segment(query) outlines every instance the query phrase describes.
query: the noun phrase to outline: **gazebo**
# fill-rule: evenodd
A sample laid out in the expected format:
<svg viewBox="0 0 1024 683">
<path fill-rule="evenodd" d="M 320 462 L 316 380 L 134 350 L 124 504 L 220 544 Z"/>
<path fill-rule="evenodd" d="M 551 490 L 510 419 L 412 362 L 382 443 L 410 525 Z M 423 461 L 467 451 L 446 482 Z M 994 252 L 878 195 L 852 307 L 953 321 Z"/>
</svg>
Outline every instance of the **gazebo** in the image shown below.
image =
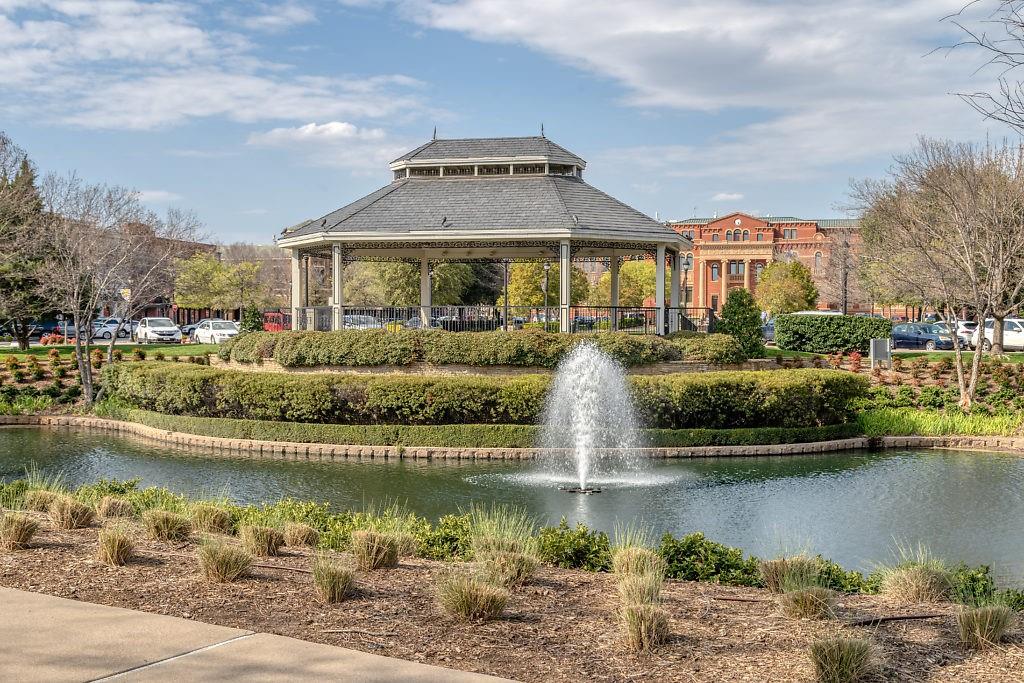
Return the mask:
<svg viewBox="0 0 1024 683">
<path fill-rule="evenodd" d="M 418 262 L 420 273 L 419 317 L 424 325 L 433 319 L 431 303 L 432 263 L 486 261 L 541 261 L 559 264 L 557 308 L 560 330 L 573 331 L 580 312 L 570 305 L 571 264 L 575 261 L 600 260 L 610 268 L 611 306 L 601 308 L 587 307 L 588 319 L 606 321 L 601 329 L 618 329 L 632 313 L 618 306 L 618 273 L 623 259 L 653 259 L 655 264 L 655 306 L 642 312 L 652 324 L 645 327 L 657 333 L 706 325 L 708 312 L 680 307 L 680 275 L 692 262 L 685 257 L 692 244 L 670 228 L 584 182 L 585 160 L 543 136 L 475 139 L 434 139 L 390 162 L 393 182 L 324 216 L 284 229 L 276 243 L 291 253 L 291 305 L 294 329 L 339 329 L 350 325 L 350 311 L 367 308 L 344 300 L 344 263 L 358 260 Z M 331 294 L 328 307 L 309 307 L 309 272 L 313 259 L 329 260 Z M 508 306 L 496 313 L 508 326 Z M 670 278 L 668 303 L 665 299 L 666 278 Z M 398 320 L 381 313 L 381 319 Z"/>
</svg>

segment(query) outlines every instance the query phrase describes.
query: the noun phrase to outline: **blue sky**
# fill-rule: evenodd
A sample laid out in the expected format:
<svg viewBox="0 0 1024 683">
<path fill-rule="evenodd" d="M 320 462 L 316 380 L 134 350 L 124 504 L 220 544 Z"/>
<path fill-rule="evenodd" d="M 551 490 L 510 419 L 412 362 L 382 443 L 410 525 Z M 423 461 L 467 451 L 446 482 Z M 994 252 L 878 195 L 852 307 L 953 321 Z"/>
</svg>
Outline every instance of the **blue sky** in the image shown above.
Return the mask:
<svg viewBox="0 0 1024 683">
<path fill-rule="evenodd" d="M 919 134 L 972 140 L 1010 133 L 985 121 L 952 93 L 989 88 L 992 74 L 977 70 L 983 57 L 966 49 L 928 54 L 957 40 L 957 28 L 941 18 L 960 9 L 961 0 L 826 2 L 807 0 L 587 0 L 342 0 L 271 2 L 145 2 L 133 0 L 0 0 L 0 126 L 46 171 L 75 171 L 86 179 L 132 186 L 156 211 L 172 206 L 196 210 L 213 240 L 269 242 L 281 228 L 335 209 L 390 181 L 386 162 L 429 138 L 436 124 L 439 137 L 534 135 L 543 121 L 548 137 L 588 159 L 587 181 L 662 220 L 736 210 L 807 217 L 840 215 L 850 178 L 883 174 L 893 155 L 911 147 Z"/>
</svg>

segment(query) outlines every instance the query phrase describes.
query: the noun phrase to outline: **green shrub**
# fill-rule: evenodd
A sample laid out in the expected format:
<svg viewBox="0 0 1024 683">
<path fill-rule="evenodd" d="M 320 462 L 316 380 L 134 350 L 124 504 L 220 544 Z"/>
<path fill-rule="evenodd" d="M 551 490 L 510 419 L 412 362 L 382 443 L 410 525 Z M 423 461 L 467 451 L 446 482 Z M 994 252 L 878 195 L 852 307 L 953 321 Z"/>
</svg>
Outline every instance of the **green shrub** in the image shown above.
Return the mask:
<svg viewBox="0 0 1024 683">
<path fill-rule="evenodd" d="M 761 310 L 748 290 L 740 288 L 730 291 L 721 310 L 720 319 L 716 325 L 716 331 L 732 336 L 737 340 L 746 355 L 751 358 L 763 358 L 766 353 L 762 331 Z"/>
<path fill-rule="evenodd" d="M 590 571 L 608 571 L 611 567 L 611 551 L 608 536 L 604 532 L 590 531 L 584 523 L 579 523 L 572 529 L 563 517 L 558 527 L 542 527 L 537 536 L 537 551 L 539 559 L 546 564 L 572 569 L 582 569 Z"/>
<path fill-rule="evenodd" d="M 108 366 L 103 379 L 118 398 L 137 407 L 165 414 L 290 422 L 381 425 L 502 424 L 534 425 L 539 420 L 550 377 L 533 375 L 505 378 L 451 376 L 323 375 L 291 376 L 279 373 L 256 373 L 192 366 L 185 368 L 168 363 L 133 363 Z M 809 427 L 846 422 L 851 416 L 851 404 L 866 395 L 867 378 L 847 372 L 799 369 L 767 372 L 721 372 L 631 377 L 631 388 L 642 420 L 650 427 L 671 429 L 743 427 Z"/>
<path fill-rule="evenodd" d="M 682 331 L 670 334 L 666 338 L 680 349 L 684 361 L 714 364 L 736 364 L 745 362 L 748 357 L 739 341 L 731 335 L 715 333 L 709 334 L 694 332 Z"/>
<path fill-rule="evenodd" d="M 825 354 L 846 353 L 854 351 L 865 353 L 869 350 L 869 341 L 873 338 L 890 338 L 892 326 L 891 321 L 879 318 L 838 315 L 780 315 L 775 318 L 775 343 L 781 349 Z"/>
<path fill-rule="evenodd" d="M 666 576 L 669 578 L 696 581 L 711 581 L 726 584 L 748 586 L 760 586 L 759 564 L 756 558 L 745 558 L 742 550 L 726 546 L 707 539 L 703 534 L 698 532 L 686 535 L 678 539 L 667 533 L 662 537 L 659 553 L 666 563 Z"/>
</svg>

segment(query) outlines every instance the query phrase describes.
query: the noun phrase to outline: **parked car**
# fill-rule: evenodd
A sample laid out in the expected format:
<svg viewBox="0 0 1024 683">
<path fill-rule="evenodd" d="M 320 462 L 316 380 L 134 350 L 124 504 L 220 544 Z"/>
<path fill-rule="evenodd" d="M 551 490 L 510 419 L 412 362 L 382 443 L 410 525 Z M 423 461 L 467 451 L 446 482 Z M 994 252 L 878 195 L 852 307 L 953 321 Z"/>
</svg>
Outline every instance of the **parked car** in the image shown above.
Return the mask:
<svg viewBox="0 0 1024 683">
<path fill-rule="evenodd" d="M 967 348 L 971 346 L 971 339 L 973 331 L 977 327 L 976 323 L 968 321 L 957 321 L 955 325 L 953 322 L 939 322 L 934 324 L 935 329 L 941 334 L 945 334 L 956 338 L 961 348 Z"/>
<path fill-rule="evenodd" d="M 353 314 L 344 316 L 344 324 L 346 329 L 366 330 L 367 329 L 378 329 L 383 328 L 383 324 L 376 318 L 369 315 L 361 315 Z"/>
<path fill-rule="evenodd" d="M 169 318 L 155 317 L 146 317 L 141 319 L 138 326 L 136 336 L 139 343 L 156 342 L 161 342 L 180 343 L 182 339 L 182 332 Z"/>
<path fill-rule="evenodd" d="M 198 327 L 204 323 L 215 321 L 222 321 L 225 319 L 215 318 L 205 318 L 200 320 L 197 322 L 179 326 L 183 336 L 194 342 L 195 340 L 195 332 Z"/>
<path fill-rule="evenodd" d="M 893 326 L 891 337 L 893 348 L 923 348 L 929 350 L 946 349 L 954 349 L 953 337 L 949 334 L 936 329 L 935 325 L 924 323 L 906 323 Z"/>
<path fill-rule="evenodd" d="M 1024 318 L 1005 318 L 1003 322 L 1003 350 L 1024 350 Z M 981 342 L 982 347 L 985 351 L 991 349 L 994 329 L 994 319 L 987 319 L 984 324 L 984 338 Z M 971 348 L 977 348 L 981 330 L 977 328 L 972 332 L 971 343 Z"/>
<path fill-rule="evenodd" d="M 116 334 L 119 339 L 124 339 L 129 337 L 130 333 L 130 325 L 126 324 L 122 326 L 119 318 L 102 318 L 94 321 L 91 326 L 91 330 L 90 339 L 97 339 L 110 340 Z M 81 330 L 80 336 L 85 337 L 85 331 Z"/>
<path fill-rule="evenodd" d="M 238 335 L 240 329 L 233 321 L 216 320 L 199 323 L 193 334 L 193 339 L 199 343 L 218 344 L 223 342 Z"/>
</svg>

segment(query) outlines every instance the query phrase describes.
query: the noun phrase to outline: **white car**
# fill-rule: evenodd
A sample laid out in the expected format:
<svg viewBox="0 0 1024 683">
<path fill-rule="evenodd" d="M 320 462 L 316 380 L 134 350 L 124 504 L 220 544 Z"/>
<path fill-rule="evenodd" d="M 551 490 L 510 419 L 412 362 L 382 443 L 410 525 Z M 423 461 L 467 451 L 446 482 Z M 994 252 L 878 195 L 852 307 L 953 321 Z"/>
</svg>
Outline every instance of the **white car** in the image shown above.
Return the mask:
<svg viewBox="0 0 1024 683">
<path fill-rule="evenodd" d="M 173 321 L 168 318 L 152 317 L 147 317 L 140 320 L 136 332 L 137 341 L 141 343 L 150 342 L 159 342 L 180 343 L 182 339 L 181 331 Z"/>
<path fill-rule="evenodd" d="M 223 320 L 212 320 L 202 322 L 197 326 L 192 335 L 195 341 L 199 343 L 218 344 L 236 336 L 240 332 L 237 326 L 234 322 Z"/>
<path fill-rule="evenodd" d="M 1007 318 L 1003 319 L 1003 347 L 1005 351 L 1016 350 L 1024 350 L 1024 318 Z M 987 319 L 984 324 L 984 338 L 981 342 L 982 347 L 985 351 L 991 349 L 994 327 L 994 319 Z M 977 348 L 981 330 L 975 328 L 971 341 L 972 348 Z"/>
<path fill-rule="evenodd" d="M 955 336 L 953 332 L 954 326 L 953 322 L 937 322 L 932 325 L 942 334 L 956 337 L 959 343 L 962 348 L 969 348 L 972 344 L 972 335 L 977 327 L 977 322 L 957 320 L 955 327 Z"/>
<path fill-rule="evenodd" d="M 91 328 L 91 339 L 99 339 L 110 340 L 116 332 L 118 338 L 127 338 L 130 333 L 130 328 L 127 323 L 118 330 L 120 321 L 116 318 L 103 318 L 93 322 Z M 80 336 L 84 337 L 84 333 Z"/>
</svg>

